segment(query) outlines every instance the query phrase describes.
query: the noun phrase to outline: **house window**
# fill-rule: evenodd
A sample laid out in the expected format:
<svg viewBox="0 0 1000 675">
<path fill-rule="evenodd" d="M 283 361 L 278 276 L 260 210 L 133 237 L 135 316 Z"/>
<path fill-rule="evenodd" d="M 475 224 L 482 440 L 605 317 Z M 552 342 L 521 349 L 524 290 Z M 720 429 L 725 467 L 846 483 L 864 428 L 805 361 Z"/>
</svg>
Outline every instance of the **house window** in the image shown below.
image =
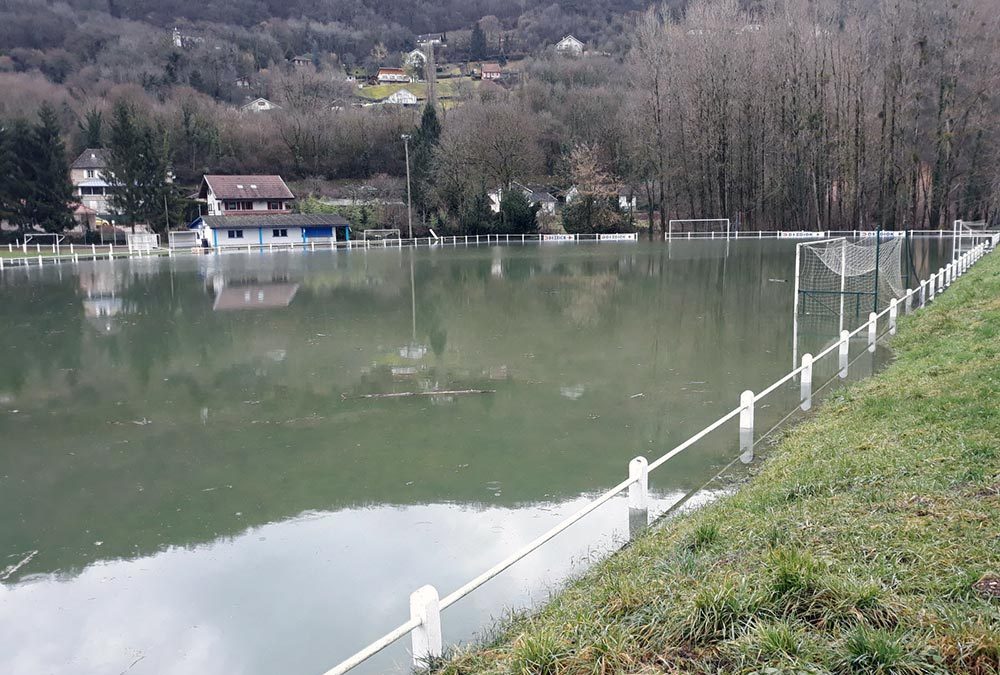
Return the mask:
<svg viewBox="0 0 1000 675">
<path fill-rule="evenodd" d="M 244 239 L 244 234 L 243 230 L 228 230 L 227 235 L 229 239 Z"/>
<path fill-rule="evenodd" d="M 272 236 L 275 238 L 285 238 L 289 235 L 287 229 L 272 229 Z"/>
<path fill-rule="evenodd" d="M 284 210 L 284 203 L 281 201 L 268 201 L 267 208 L 269 210 L 275 211 L 276 210 Z"/>
<path fill-rule="evenodd" d="M 95 176 L 95 170 L 91 169 L 87 169 L 89 170 L 86 170 L 86 177 L 89 178 L 94 178 Z"/>
<path fill-rule="evenodd" d="M 224 205 L 225 210 L 230 211 L 244 211 L 253 210 L 253 202 L 248 200 L 227 200 Z"/>
</svg>

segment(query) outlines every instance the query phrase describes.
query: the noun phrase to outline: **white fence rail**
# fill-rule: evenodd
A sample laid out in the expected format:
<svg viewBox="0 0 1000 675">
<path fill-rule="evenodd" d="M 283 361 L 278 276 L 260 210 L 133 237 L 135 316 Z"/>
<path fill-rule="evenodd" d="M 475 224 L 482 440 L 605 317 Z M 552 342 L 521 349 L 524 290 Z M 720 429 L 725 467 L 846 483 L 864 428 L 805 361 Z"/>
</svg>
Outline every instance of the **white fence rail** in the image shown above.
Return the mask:
<svg viewBox="0 0 1000 675">
<path fill-rule="evenodd" d="M 880 312 L 870 314 L 868 320 L 853 331 L 843 330 L 838 339 L 816 355 L 804 354 L 799 366 L 760 392 L 743 391 L 736 407 L 654 461 L 649 462 L 643 457 L 637 457 L 628 464 L 628 477 L 603 493 L 553 527 L 443 598 L 433 586 L 423 586 L 410 595 L 410 619 L 329 670 L 324 675 L 343 675 L 407 635 L 411 635 L 413 664 L 419 666 L 443 654 L 441 612 L 454 604 L 622 492 L 628 491 L 630 537 L 648 527 L 648 474 L 734 419 L 739 419 L 739 457 L 745 464 L 753 460 L 755 421 L 755 409 L 758 402 L 795 380 L 799 380 L 799 404 L 796 410 L 809 411 L 816 393 L 832 382 L 849 375 L 851 340 L 865 337 L 865 352 L 873 352 L 880 336 L 895 334 L 900 306 L 907 312 L 933 301 L 936 293 L 946 288 L 1000 242 L 1000 234 L 994 234 L 989 242 L 981 243 L 922 282 L 918 288 L 911 289 L 900 299 L 892 299 L 887 307 Z M 837 373 L 814 391 L 813 380 L 815 364 L 837 354 Z M 772 430 L 792 415 L 794 411 L 780 420 Z M 885 330 L 879 335 L 880 321 Z"/>
<path fill-rule="evenodd" d="M 226 245 L 205 249 L 198 246 L 183 248 L 172 246 L 136 250 L 121 246 L 116 249 L 114 245 L 38 244 L 8 245 L 8 253 L 20 252 L 21 256 L 0 256 L 0 271 L 13 267 L 42 266 L 48 264 L 89 260 L 213 253 L 347 250 L 387 248 L 504 245 L 540 243 L 627 242 L 639 241 L 638 233 L 612 233 L 608 234 L 506 234 L 437 236 L 408 239 L 351 240 L 347 241 L 318 240 L 290 243 L 251 243 L 235 245 Z M 856 230 L 852 231 L 767 231 L 745 232 L 733 231 L 728 239 L 751 239 L 822 238 L 841 236 L 858 238 L 874 236 L 875 231 Z M 943 237 L 952 233 L 944 230 L 911 230 L 907 231 L 883 231 L 883 236 Z M 707 232 L 686 232 L 667 239 L 726 239 L 725 233 Z M 976 234 L 992 249 L 1000 232 L 983 230 Z"/>
</svg>

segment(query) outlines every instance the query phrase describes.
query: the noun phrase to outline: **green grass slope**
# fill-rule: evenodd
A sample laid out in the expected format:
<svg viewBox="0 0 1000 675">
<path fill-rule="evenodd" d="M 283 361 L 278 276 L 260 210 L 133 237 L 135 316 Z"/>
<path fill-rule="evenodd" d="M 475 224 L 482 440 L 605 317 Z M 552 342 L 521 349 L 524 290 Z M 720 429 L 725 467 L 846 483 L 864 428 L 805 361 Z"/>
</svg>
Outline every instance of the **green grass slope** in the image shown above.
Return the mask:
<svg viewBox="0 0 1000 675">
<path fill-rule="evenodd" d="M 448 674 L 589 675 L 612 673 L 1000 673 L 1000 597 L 1000 589 L 1000 477 L 1000 254 L 982 260 L 930 307 L 904 319 L 894 345 L 898 358 L 887 370 L 826 402 L 813 418 L 788 432 L 756 476 L 733 496 L 665 524 L 575 582 L 538 613 L 509 624 L 495 642 L 456 653 L 439 669 Z"/>
</svg>

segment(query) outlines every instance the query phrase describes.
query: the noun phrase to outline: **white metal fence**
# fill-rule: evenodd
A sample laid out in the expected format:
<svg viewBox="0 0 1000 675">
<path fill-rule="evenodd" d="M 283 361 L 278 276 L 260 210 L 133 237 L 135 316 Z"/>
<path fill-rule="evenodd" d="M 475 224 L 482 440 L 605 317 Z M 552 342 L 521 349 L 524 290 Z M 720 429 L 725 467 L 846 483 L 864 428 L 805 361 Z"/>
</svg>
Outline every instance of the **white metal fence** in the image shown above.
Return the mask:
<svg viewBox="0 0 1000 675">
<path fill-rule="evenodd" d="M 893 298 L 882 312 L 869 314 L 868 320 L 853 331 L 842 330 L 837 340 L 816 355 L 804 354 L 799 366 L 760 392 L 743 391 L 738 406 L 652 462 L 641 456 L 629 461 L 627 478 L 603 493 L 547 531 L 444 597 L 440 597 L 436 588 L 427 584 L 411 594 L 409 619 L 326 672 L 325 675 L 343 675 L 405 636 L 411 635 L 413 665 L 419 666 L 443 654 L 441 613 L 622 492 L 628 492 L 630 535 L 634 536 L 649 525 L 648 474 L 735 419 L 739 419 L 739 439 L 740 459 L 746 462 L 752 461 L 754 448 L 755 408 L 760 401 L 797 380 L 799 384 L 799 404 L 796 410 L 808 411 L 812 406 L 813 397 L 831 382 L 846 379 L 849 373 L 851 340 L 863 338 L 866 352 L 874 352 L 879 337 L 895 334 L 899 315 L 927 304 L 1000 242 L 1000 234 L 993 234 L 988 242 L 981 243 L 932 275 L 899 299 Z M 814 391 L 814 368 L 826 358 L 836 359 L 836 374 Z M 777 423 L 789 418 L 794 411 Z M 884 330 L 879 334 L 880 324 Z"/>
<path fill-rule="evenodd" d="M 48 264 L 89 260 L 155 256 L 171 256 L 181 254 L 211 254 L 235 252 L 264 252 L 342 250 L 461 246 L 599 242 L 638 242 L 638 233 L 610 233 L 605 234 L 495 234 L 372 240 L 358 239 L 346 241 L 318 240 L 290 243 L 251 243 L 236 245 L 221 245 L 214 248 L 204 249 L 198 246 L 183 248 L 173 246 L 139 250 L 130 250 L 126 247 L 110 245 L 81 245 L 56 243 L 49 245 L 8 245 L 8 253 L 20 252 L 20 256 L 0 256 L 0 271 L 10 267 L 41 266 Z M 687 232 L 668 239 L 799 239 L 841 236 L 860 238 L 876 235 L 875 231 L 855 230 L 851 231 L 766 231 L 746 232 L 732 231 L 728 238 L 724 233 L 708 232 Z M 936 237 L 951 236 L 951 230 L 910 230 L 906 231 L 882 231 L 883 237 L 898 236 Z M 998 233 L 994 231 L 982 231 L 981 236 L 990 242 Z"/>
</svg>

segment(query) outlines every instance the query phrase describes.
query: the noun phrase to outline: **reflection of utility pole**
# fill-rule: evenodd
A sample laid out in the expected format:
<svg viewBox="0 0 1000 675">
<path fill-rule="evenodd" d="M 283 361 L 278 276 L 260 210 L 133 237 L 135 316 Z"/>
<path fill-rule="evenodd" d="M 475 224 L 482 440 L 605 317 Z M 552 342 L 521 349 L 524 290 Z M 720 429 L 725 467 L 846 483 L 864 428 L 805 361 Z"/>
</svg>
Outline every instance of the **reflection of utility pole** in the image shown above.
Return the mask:
<svg viewBox="0 0 1000 675">
<path fill-rule="evenodd" d="M 412 223 L 411 190 L 410 181 L 410 171 L 408 153 L 408 142 L 411 137 L 408 133 L 401 136 L 404 141 L 404 145 L 406 168 L 407 190 L 407 204 L 408 226 L 408 238 L 413 240 Z"/>
<path fill-rule="evenodd" d="M 414 263 L 413 258 L 414 254 L 414 250 L 411 249 L 410 256 L 410 270 L 411 292 L 411 330 L 412 342 L 416 343 L 416 317 L 415 294 L 414 271 Z"/>
</svg>

